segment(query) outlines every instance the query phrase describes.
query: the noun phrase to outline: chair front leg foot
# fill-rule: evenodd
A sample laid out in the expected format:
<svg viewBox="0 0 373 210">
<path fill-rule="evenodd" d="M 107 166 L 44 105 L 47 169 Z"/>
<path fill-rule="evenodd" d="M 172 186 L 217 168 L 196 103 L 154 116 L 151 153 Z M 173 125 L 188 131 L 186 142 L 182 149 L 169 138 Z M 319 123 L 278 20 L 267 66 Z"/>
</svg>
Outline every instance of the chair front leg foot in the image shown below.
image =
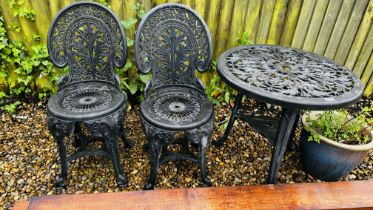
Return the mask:
<svg viewBox="0 0 373 210">
<path fill-rule="evenodd" d="M 202 181 L 206 186 L 212 186 L 212 182 L 211 181 L 207 176 L 207 172 L 206 157 L 206 149 L 208 141 L 208 137 L 207 136 L 203 136 L 200 143 L 199 156 L 200 173 Z"/>
<path fill-rule="evenodd" d="M 161 149 L 162 147 L 156 139 L 151 139 L 150 145 L 151 159 L 151 167 L 149 177 L 146 184 L 144 186 L 144 190 L 150 190 L 154 189 L 158 171 L 159 165 L 159 161 L 161 153 Z"/>
<path fill-rule="evenodd" d="M 124 174 L 123 175 L 123 170 L 120 164 L 118 150 L 117 141 L 116 143 L 116 138 L 112 137 L 105 137 L 107 149 L 110 156 L 115 173 L 116 177 L 117 185 L 119 187 L 123 187 L 127 186 L 128 181 Z"/>
</svg>

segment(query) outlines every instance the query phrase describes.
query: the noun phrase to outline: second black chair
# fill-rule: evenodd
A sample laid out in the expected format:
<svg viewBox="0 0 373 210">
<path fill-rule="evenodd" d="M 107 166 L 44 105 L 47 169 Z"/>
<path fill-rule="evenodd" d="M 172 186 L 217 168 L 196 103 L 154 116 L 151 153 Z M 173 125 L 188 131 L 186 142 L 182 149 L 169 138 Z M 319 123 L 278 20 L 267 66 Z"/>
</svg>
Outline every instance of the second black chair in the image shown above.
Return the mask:
<svg viewBox="0 0 373 210">
<path fill-rule="evenodd" d="M 137 67 L 143 73 L 153 72 L 152 80 L 146 85 L 145 98 L 141 105 L 141 117 L 146 136 L 148 140 L 151 154 L 151 170 L 145 189 L 153 189 L 156 181 L 159 164 L 173 159 L 184 159 L 196 162 L 200 165 L 200 172 L 202 180 L 206 185 L 211 186 L 211 181 L 207 178 L 206 161 L 206 149 L 212 134 L 214 110 L 205 93 L 202 82 L 195 77 L 195 70 L 203 72 L 208 69 L 212 57 L 211 38 L 207 27 L 203 20 L 191 9 L 179 4 L 164 4 L 154 8 L 144 17 L 137 30 L 135 44 L 135 52 Z M 182 144 L 184 153 L 173 153 L 167 150 L 167 146 L 176 143 Z M 199 146 L 199 154 L 197 158 L 188 149 L 190 142 Z M 176 133 L 181 131 L 185 132 L 185 138 L 176 140 Z"/>
</svg>

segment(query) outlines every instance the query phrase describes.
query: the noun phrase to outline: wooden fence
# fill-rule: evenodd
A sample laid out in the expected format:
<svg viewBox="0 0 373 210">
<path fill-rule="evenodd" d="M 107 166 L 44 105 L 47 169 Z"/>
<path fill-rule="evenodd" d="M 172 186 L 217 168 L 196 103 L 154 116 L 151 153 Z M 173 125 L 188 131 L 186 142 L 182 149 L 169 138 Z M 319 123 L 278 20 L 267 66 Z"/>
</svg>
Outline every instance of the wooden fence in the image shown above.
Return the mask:
<svg viewBox="0 0 373 210">
<path fill-rule="evenodd" d="M 325 56 L 353 70 L 361 79 L 366 86 L 365 95 L 373 95 L 373 29 L 372 25 L 373 19 L 373 0 L 137 0 L 109 0 L 107 2 L 116 15 L 122 20 L 135 16 L 135 12 L 131 9 L 131 5 L 137 2 L 142 3 L 147 10 L 162 3 L 171 2 L 178 2 L 189 6 L 196 10 L 206 21 L 212 36 L 214 48 L 214 58 L 218 57 L 224 50 L 237 45 L 237 41 L 243 32 L 247 32 L 250 40 L 257 44 L 273 44 L 299 48 Z M 21 32 L 9 31 L 8 35 L 11 40 L 23 41 L 26 46 L 30 45 L 33 34 L 37 33 L 41 35 L 42 40 L 46 40 L 47 32 L 51 20 L 61 8 L 75 1 L 73 0 L 24 0 L 26 5 L 35 11 L 35 22 L 22 17 L 14 17 L 8 5 L 9 0 L 0 0 L 0 7 L 6 23 L 19 24 Z M 127 36 L 133 37 L 136 29 L 135 26 L 127 32 Z"/>
</svg>

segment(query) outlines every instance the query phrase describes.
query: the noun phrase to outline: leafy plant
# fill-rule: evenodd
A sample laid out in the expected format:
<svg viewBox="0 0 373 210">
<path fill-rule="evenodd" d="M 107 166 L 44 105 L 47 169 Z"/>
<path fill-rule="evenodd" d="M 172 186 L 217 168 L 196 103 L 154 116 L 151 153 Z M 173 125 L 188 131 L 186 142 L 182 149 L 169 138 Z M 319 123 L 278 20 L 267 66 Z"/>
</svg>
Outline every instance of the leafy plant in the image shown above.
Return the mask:
<svg viewBox="0 0 373 210">
<path fill-rule="evenodd" d="M 16 101 L 16 102 L 5 105 L 2 108 L 3 110 L 10 114 L 14 114 L 17 108 L 21 103 L 20 101 Z"/>
<path fill-rule="evenodd" d="M 137 74 L 135 78 L 129 79 L 125 73 L 128 73 L 128 70 L 135 68 L 135 64 L 133 53 L 134 55 L 134 44 L 135 40 L 131 39 L 130 37 L 126 37 L 128 51 L 131 56 L 127 57 L 126 65 L 121 70 L 120 68 L 117 72 L 121 79 L 121 83 L 120 85 L 123 90 L 129 91 L 131 95 L 139 94 L 138 95 L 141 101 L 142 100 L 144 91 L 145 85 L 151 78 L 151 74 L 141 75 Z M 131 9 L 135 12 L 136 16 L 120 22 L 125 30 L 129 30 L 136 26 L 136 25 L 145 15 L 145 9 L 141 3 L 135 3 L 131 5 Z"/>
<path fill-rule="evenodd" d="M 310 113 L 307 113 L 306 122 L 309 123 L 309 126 L 305 126 L 305 129 L 310 132 L 309 141 L 320 142 L 320 134 L 332 140 L 343 143 L 352 144 L 366 144 L 370 139 L 366 132 L 373 124 L 373 103 L 372 101 L 369 107 L 363 107 L 361 111 L 356 114 L 351 116 L 347 110 L 343 109 L 342 110 L 326 111 L 321 114 L 315 119 L 311 118 Z"/>
</svg>

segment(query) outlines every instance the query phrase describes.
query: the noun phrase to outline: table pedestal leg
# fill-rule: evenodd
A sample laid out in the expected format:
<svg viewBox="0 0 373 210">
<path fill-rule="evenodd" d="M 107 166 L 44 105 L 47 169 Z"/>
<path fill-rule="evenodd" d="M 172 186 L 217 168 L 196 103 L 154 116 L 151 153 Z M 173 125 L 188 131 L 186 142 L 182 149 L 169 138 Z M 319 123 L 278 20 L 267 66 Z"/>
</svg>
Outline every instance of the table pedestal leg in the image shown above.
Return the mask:
<svg viewBox="0 0 373 210">
<path fill-rule="evenodd" d="M 232 129 L 234 121 L 236 118 L 237 113 L 242 101 L 243 95 L 242 93 L 238 93 L 237 98 L 236 96 L 234 107 L 233 107 L 231 115 L 226 129 L 222 137 L 217 141 L 215 141 L 214 145 L 219 146 L 223 145 L 227 139 Z"/>
<path fill-rule="evenodd" d="M 291 135 L 293 132 L 294 126 L 296 126 L 297 116 L 299 116 L 299 110 L 283 108 L 283 110 L 281 114 L 281 118 L 278 126 L 275 143 L 271 161 L 270 168 L 267 180 L 267 183 L 272 184 L 276 183 L 276 180 L 283 156 L 287 146 L 288 140 L 290 139 Z"/>
</svg>

